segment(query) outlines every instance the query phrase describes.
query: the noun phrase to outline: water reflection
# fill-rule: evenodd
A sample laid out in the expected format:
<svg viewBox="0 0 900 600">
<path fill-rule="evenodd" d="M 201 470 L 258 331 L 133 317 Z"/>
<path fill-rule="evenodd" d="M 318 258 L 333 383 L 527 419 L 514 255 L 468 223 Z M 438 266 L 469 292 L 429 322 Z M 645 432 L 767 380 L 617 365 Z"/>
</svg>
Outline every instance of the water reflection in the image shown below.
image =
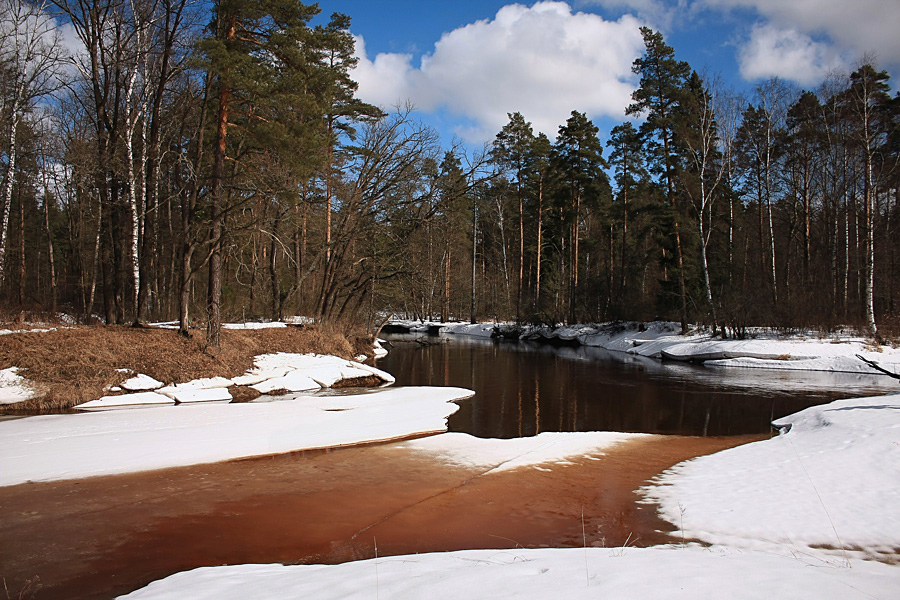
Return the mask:
<svg viewBox="0 0 900 600">
<path fill-rule="evenodd" d="M 477 391 L 475 398 L 461 402 L 461 410 L 450 419 L 450 430 L 482 437 L 508 438 L 535 435 L 543 431 L 614 431 L 713 436 L 768 433 L 771 420 L 835 399 L 897 392 L 896 382 L 880 376 L 834 373 L 712 367 L 662 361 L 589 347 L 562 348 L 526 343 L 506 343 L 461 336 L 438 337 L 395 334 L 387 337 L 393 346 L 388 356 L 377 361 L 377 366 L 395 375 L 398 385 L 463 386 Z"/>
</svg>

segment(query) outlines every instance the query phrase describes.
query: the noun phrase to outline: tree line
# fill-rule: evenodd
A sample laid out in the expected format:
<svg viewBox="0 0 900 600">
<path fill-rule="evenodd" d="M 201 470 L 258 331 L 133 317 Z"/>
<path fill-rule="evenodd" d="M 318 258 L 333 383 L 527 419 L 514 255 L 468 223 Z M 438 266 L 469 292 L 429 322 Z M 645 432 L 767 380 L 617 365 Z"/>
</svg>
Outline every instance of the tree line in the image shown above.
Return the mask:
<svg viewBox="0 0 900 600">
<path fill-rule="evenodd" d="M 716 77 L 702 76 L 678 58 L 659 32 L 642 28 L 645 50 L 632 67 L 640 81 L 625 114 L 634 118 L 614 127 L 603 145 L 596 126 L 583 114 L 574 110 L 552 143 L 544 134 L 535 134 L 523 114 L 513 112 L 487 152 L 493 175 L 473 187 L 468 197 L 448 194 L 442 218 L 460 239 L 434 241 L 426 228 L 417 239 L 420 265 L 387 304 L 425 318 L 507 318 L 536 323 L 549 323 L 662 318 L 705 325 L 722 335 L 744 336 L 749 326 L 830 329 L 848 325 L 873 336 L 896 335 L 900 248 L 900 95 L 890 96 L 889 76 L 864 60 L 850 75 L 834 73 L 817 90 L 800 90 L 776 78 L 759 84 L 748 97 L 728 89 Z M 469 249 L 471 257 L 453 272 L 449 260 L 456 246 Z M 468 225 L 452 212 L 483 216 Z M 453 180 L 453 169 L 445 159 L 440 176 Z M 473 266 L 467 294 L 468 265 Z"/>
<path fill-rule="evenodd" d="M 847 77 L 833 76 L 816 91 L 799 91 L 776 79 L 759 85 L 753 97 L 745 100 L 677 59 L 660 34 L 644 28 L 645 53 L 633 65 L 640 82 L 625 120 L 601 143 L 598 127 L 576 110 L 551 140 L 517 112 L 483 151 L 442 146 L 436 133 L 418 122 L 410 106 L 387 113 L 357 99 L 350 18 L 339 13 L 322 20 L 317 7 L 290 0 L 220 0 L 209 5 L 187 0 L 3 0 L 0 6 L 0 297 L 7 310 L 61 311 L 114 324 L 175 320 L 183 333 L 202 323 L 209 343 L 217 346 L 223 318 L 281 318 L 289 314 L 372 322 L 392 312 L 433 319 L 504 319 L 544 323 L 661 318 L 700 323 L 738 335 L 749 325 L 833 327 L 845 323 L 876 333 L 894 328 L 898 243 L 898 106 L 885 73 L 865 63 Z M 68 23 L 77 40 L 74 49 L 62 47 L 58 22 Z"/>
</svg>

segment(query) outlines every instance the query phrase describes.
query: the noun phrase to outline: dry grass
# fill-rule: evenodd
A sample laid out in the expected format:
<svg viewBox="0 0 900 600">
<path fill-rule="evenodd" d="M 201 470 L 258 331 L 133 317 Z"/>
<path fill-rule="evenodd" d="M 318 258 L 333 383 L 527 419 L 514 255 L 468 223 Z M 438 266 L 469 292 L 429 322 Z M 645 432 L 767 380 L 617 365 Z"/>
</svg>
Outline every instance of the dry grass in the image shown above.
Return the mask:
<svg viewBox="0 0 900 600">
<path fill-rule="evenodd" d="M 221 349 L 205 348 L 202 332 L 196 332 L 191 340 L 172 330 L 115 326 L 83 326 L 42 333 L 19 333 L 0 336 L 0 368 L 20 367 L 19 374 L 29 380 L 40 393 L 40 397 L 2 408 L 2 412 L 10 414 L 52 413 L 65 411 L 77 404 L 101 397 L 107 387 L 117 385 L 131 376 L 115 369 L 130 369 L 136 373 L 143 373 L 166 383 L 180 383 L 203 377 L 240 375 L 252 366 L 253 356 L 266 353 L 287 352 L 332 354 L 346 358 L 371 351 L 370 337 L 333 326 L 312 326 L 254 330 L 223 330 Z"/>
</svg>

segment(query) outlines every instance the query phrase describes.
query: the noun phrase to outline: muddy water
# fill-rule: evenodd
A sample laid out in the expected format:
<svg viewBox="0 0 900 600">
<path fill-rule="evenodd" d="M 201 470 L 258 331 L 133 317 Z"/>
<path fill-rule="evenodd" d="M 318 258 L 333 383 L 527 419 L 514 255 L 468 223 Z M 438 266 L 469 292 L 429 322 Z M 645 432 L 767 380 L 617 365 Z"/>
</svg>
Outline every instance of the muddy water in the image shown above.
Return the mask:
<svg viewBox="0 0 900 600">
<path fill-rule="evenodd" d="M 396 376 L 398 385 L 444 385 L 465 387 L 477 391 L 475 398 L 460 403 L 461 410 L 450 419 L 450 430 L 485 437 L 509 438 L 534 435 L 543 431 L 616 431 L 705 436 L 768 434 L 772 420 L 834 399 L 896 392 L 896 382 L 879 375 L 869 375 L 713 367 L 644 358 L 595 348 L 561 348 L 523 343 L 497 342 L 464 336 L 430 336 L 390 335 L 391 353 L 376 364 Z"/>
<path fill-rule="evenodd" d="M 653 475 L 682 460 L 746 442 L 747 438 L 708 438 L 652 436 L 613 447 L 602 459 L 556 467 L 551 471 L 524 469 L 487 474 L 411 456 L 391 445 L 294 454 L 138 474 L 0 488 L 0 576 L 4 577 L 14 598 L 26 580 L 38 576 L 43 587 L 36 598 L 111 598 L 176 572 L 201 566 L 250 563 L 333 563 L 373 557 L 376 542 L 379 556 L 470 548 L 502 548 L 582 545 L 582 511 L 589 546 L 647 545 L 671 541 L 663 532 L 672 528 L 657 518 L 654 508 L 636 504 L 634 491 Z"/>
</svg>

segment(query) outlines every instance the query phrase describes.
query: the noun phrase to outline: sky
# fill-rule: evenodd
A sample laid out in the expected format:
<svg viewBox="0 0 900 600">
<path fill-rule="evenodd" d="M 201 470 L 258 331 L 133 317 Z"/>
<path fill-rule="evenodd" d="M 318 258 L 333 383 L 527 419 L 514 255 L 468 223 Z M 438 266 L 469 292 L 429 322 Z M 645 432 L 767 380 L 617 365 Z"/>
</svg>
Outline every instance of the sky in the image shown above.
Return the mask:
<svg viewBox="0 0 900 600">
<path fill-rule="evenodd" d="M 574 109 L 587 114 L 599 126 L 601 138 L 625 119 L 624 110 L 638 81 L 630 68 L 644 48 L 639 29 L 643 24 L 661 32 L 678 57 L 709 78 L 718 76 L 727 86 L 751 95 L 754 86 L 774 76 L 813 90 L 832 72 L 850 73 L 867 55 L 895 78 L 900 78 L 900 0 L 579 0 L 512 3 L 492 0 L 387 0 L 320 0 L 323 15 L 340 12 L 350 15 L 359 63 L 352 76 L 360 83 L 358 97 L 387 109 L 409 102 L 416 107 L 418 118 L 437 129 L 446 145 L 456 139 L 472 146 L 490 142 L 508 120 L 507 114 L 516 111 L 552 138 Z"/>
</svg>

